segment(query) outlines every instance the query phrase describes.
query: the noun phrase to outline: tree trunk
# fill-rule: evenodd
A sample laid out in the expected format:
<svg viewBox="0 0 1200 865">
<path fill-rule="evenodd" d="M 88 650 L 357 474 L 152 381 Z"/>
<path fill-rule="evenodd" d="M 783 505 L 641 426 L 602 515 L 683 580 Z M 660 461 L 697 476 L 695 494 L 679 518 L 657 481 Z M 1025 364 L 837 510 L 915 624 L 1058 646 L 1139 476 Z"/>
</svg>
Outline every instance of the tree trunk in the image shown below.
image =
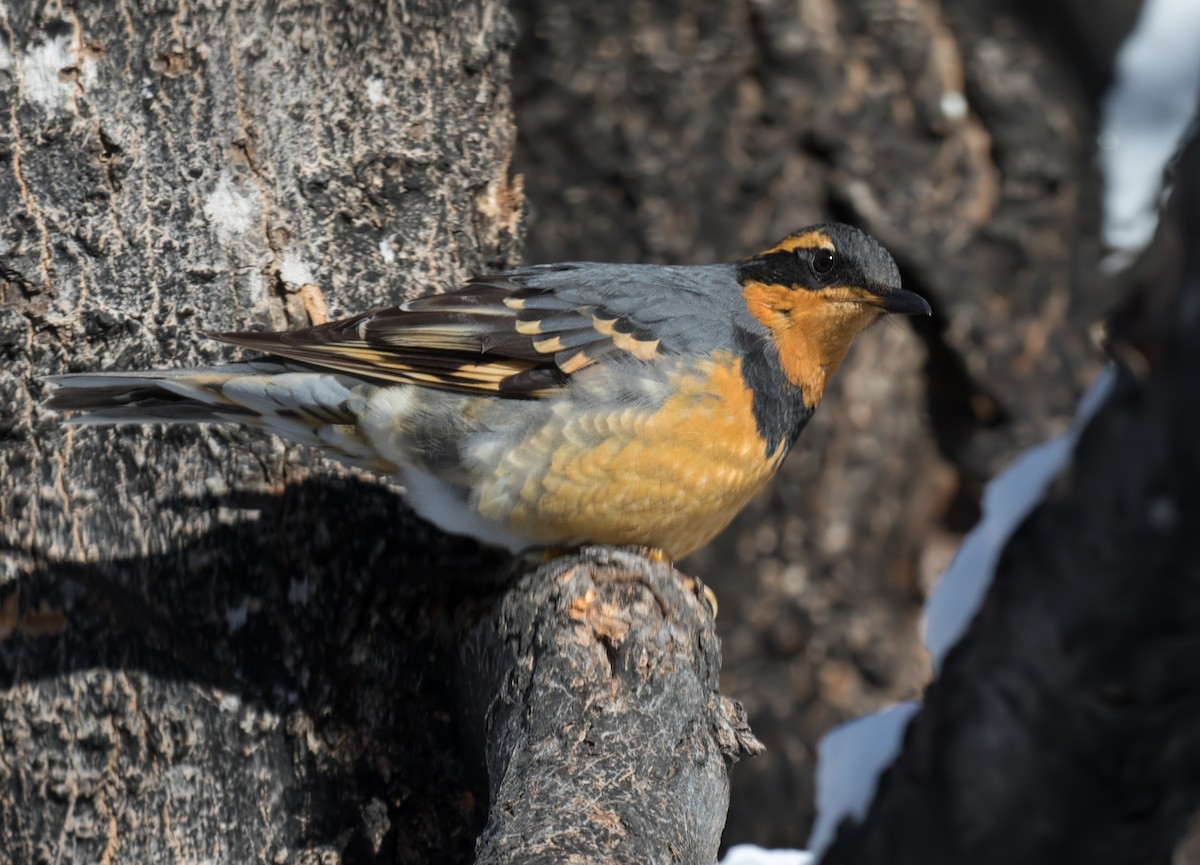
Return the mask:
<svg viewBox="0 0 1200 865">
<path fill-rule="evenodd" d="M 204 332 L 304 325 L 454 285 L 467 275 L 517 262 L 522 196 L 507 174 L 514 136 L 508 79 L 514 24 L 499 0 L 438 4 L 356 2 L 195 4 L 95 1 L 72 4 L 0 4 L 0 276 L 0 401 L 0 568 L 7 585 L 0 625 L 0 859 L 6 862 L 469 862 L 484 800 L 455 746 L 453 686 L 440 674 L 457 656 L 446 622 L 468 586 L 497 569 L 490 557 L 421 525 L 385 483 L 331 467 L 309 452 L 231 427 L 67 431 L 41 407 L 44 374 L 71 370 L 200 365 L 231 356 Z"/>
<path fill-rule="evenodd" d="M 1170 205 L 1135 289 L 1112 322 L 1111 344 L 1119 361 L 1111 394 L 1081 435 L 1072 461 L 1006 544 L 986 599 L 965 638 L 954 648 L 909 727 L 903 752 L 882 778 L 868 817 L 859 825 L 844 824 L 824 863 L 1134 863 L 1168 861 L 1200 805 L 1200 645 L 1200 565 L 1195 536 L 1200 517 L 1200 254 L 1200 138 L 1195 137 L 1179 161 Z"/>
</svg>

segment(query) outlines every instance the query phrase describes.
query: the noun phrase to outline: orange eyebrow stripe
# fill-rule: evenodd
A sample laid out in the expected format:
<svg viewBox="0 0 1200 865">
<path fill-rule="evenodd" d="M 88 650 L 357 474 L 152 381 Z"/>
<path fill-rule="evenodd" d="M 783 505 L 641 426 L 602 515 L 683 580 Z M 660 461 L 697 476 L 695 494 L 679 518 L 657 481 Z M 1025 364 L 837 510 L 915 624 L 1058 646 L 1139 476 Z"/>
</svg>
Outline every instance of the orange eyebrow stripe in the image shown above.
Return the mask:
<svg viewBox="0 0 1200 865">
<path fill-rule="evenodd" d="M 836 251 L 833 241 L 824 231 L 814 230 L 784 238 L 778 245 L 764 251 L 759 255 L 768 255 L 774 253 L 790 253 L 800 249 L 812 249 L 823 248 L 832 251 Z"/>
</svg>

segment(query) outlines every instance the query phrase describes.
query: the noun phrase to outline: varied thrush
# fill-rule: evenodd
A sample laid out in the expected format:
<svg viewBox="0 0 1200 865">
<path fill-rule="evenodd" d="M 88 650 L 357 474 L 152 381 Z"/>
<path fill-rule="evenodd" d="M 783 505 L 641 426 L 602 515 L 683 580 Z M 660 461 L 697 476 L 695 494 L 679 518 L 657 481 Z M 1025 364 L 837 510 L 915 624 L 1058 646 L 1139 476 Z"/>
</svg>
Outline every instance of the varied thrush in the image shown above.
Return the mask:
<svg viewBox="0 0 1200 865">
<path fill-rule="evenodd" d="M 260 359 L 201 369 L 73 374 L 53 377 L 52 409 L 87 412 L 73 424 L 239 422 L 326 450 L 348 463 L 400 476 L 415 511 L 445 530 L 516 551 L 593 543 L 649 547 L 677 559 L 700 547 L 720 532 L 777 471 L 856 336 L 884 313 L 930 314 L 928 302 L 902 287 L 896 263 L 876 240 L 848 225 L 826 224 L 805 228 L 759 254 L 733 264 L 670 266 L 571 262 L 532 266 L 474 279 L 456 291 L 414 299 L 401 305 L 293 332 L 220 334 L 214 338 L 270 355 Z"/>
</svg>

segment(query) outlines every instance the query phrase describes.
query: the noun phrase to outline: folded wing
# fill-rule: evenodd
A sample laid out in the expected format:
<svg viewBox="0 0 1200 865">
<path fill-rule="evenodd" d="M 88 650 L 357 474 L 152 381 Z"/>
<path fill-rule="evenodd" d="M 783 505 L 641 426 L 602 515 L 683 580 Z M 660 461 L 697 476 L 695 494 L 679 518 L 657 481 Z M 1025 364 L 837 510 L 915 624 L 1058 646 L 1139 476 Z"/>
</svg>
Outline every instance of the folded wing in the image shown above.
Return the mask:
<svg viewBox="0 0 1200 865">
<path fill-rule="evenodd" d="M 630 359 L 647 360 L 671 351 L 651 321 L 639 321 L 638 310 L 654 310 L 653 291 L 648 292 L 645 304 L 633 303 L 640 287 L 628 275 L 635 268 L 605 265 L 565 264 L 529 268 L 475 280 L 459 291 L 412 300 L 396 308 L 381 310 L 298 331 L 273 333 L 234 333 L 213 335 L 220 340 L 314 366 L 374 380 L 414 384 L 458 392 L 495 394 L 515 398 L 540 398 L 564 387 L 570 376 L 610 355 L 625 353 Z M 604 291 L 588 288 L 597 283 L 604 289 L 604 274 L 597 269 L 610 267 L 622 275 L 621 290 L 607 304 Z"/>
</svg>

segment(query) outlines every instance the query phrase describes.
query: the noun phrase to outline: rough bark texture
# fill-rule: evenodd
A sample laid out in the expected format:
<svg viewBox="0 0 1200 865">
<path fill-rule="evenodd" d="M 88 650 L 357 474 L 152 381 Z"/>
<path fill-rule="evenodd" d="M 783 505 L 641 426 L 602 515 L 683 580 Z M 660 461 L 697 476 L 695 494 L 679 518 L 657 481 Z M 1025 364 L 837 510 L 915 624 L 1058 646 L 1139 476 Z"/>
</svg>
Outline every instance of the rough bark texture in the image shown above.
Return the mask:
<svg viewBox="0 0 1200 865">
<path fill-rule="evenodd" d="M 477 865 L 556 865 L 563 862 L 708 863 L 715 861 L 729 801 L 728 769 L 740 756 L 762 750 L 745 724 L 741 706 L 717 694 L 720 653 L 700 584 L 670 568 L 626 552 L 595 548 L 556 562 L 520 582 L 491 616 L 476 629 L 464 652 L 467 704 L 488 709 L 479 741 L 486 741 L 491 804 L 488 823 L 478 842 Z"/>
<path fill-rule="evenodd" d="M 1195 535 L 1200 516 L 1200 252 L 1200 144 L 1198 138 L 1181 161 L 1170 212 L 1136 293 L 1113 324 L 1115 355 L 1134 364 L 1120 367 L 1113 393 L 1080 438 L 1072 463 L 1006 545 L 987 599 L 966 638 L 953 650 L 908 730 L 903 753 L 884 778 L 864 824 L 844 824 L 825 863 L 1135 863 L 1168 861 L 1200 804 L 1200 640 L 1195 625 L 1200 612 L 1200 562 Z"/>
<path fill-rule="evenodd" d="M 921 597 L 975 518 L 983 483 L 1023 448 L 1065 429 L 1079 395 L 1100 364 L 1088 328 L 1119 295 L 1114 285 L 1097 277 L 1098 180 L 1093 171 L 1093 107 L 1087 99 L 1103 86 L 1112 51 L 1137 12 L 1137 2 L 1080 3 L 1075 0 L 764 0 L 729 2 L 620 0 L 577 8 L 549 0 L 515 2 L 522 33 L 513 64 L 519 136 L 516 161 L 530 202 L 527 257 L 698 262 L 742 257 L 801 225 L 834 218 L 856 222 L 879 236 L 899 260 L 906 285 L 931 298 L 937 314 L 930 321 L 879 326 L 860 338 L 781 473 L 722 538 L 681 566 L 711 584 L 722 602 L 717 626 L 724 645 L 723 691 L 743 701 L 768 752 L 736 767 L 726 840 L 802 846 L 810 829 L 814 742 L 833 723 L 919 691 L 928 673 L 915 626 Z"/>
<path fill-rule="evenodd" d="M 466 545 L 441 538 L 414 519 L 387 486 L 319 463 L 314 454 L 231 428 L 66 431 L 41 408 L 41 375 L 67 370 L 201 364 L 230 356 L 203 332 L 304 324 L 392 302 L 516 261 L 521 197 L 507 170 L 514 134 L 508 82 L 513 20 L 500 2 L 96 2 L 0 4 L 0 466 L 0 572 L 9 584 L 0 603 L 0 859 L 6 862 L 468 862 L 482 812 L 456 747 L 453 686 L 442 673 L 457 657 L 450 622 L 464 584 L 497 568 Z"/>
</svg>

